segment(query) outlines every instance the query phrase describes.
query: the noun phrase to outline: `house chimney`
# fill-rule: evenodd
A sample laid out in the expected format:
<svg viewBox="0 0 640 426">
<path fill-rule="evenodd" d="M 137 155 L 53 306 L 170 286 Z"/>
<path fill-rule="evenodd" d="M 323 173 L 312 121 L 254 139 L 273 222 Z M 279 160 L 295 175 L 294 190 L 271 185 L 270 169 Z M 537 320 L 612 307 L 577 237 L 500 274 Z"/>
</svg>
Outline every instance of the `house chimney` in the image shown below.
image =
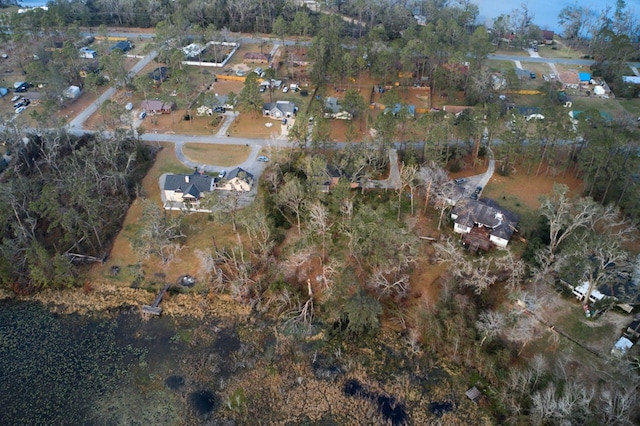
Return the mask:
<svg viewBox="0 0 640 426">
<path fill-rule="evenodd" d="M 188 183 L 189 183 L 189 176 L 187 175 L 185 175 L 185 182 Z"/>
</svg>

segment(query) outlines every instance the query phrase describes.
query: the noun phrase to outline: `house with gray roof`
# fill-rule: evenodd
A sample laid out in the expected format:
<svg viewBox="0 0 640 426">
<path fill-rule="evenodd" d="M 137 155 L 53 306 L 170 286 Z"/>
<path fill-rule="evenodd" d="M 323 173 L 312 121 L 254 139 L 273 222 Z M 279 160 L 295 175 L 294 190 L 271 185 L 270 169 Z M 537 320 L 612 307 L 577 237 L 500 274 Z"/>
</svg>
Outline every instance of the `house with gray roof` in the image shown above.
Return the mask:
<svg viewBox="0 0 640 426">
<path fill-rule="evenodd" d="M 459 233 L 463 235 L 463 242 L 473 251 L 478 249 L 487 250 L 494 245 L 501 248 L 505 248 L 510 240 L 514 232 L 516 232 L 519 219 L 516 214 L 508 210 L 502 208 L 492 200 L 486 199 L 477 200 L 470 199 L 459 202 L 452 210 L 451 217 L 454 221 L 454 232 Z"/>
<path fill-rule="evenodd" d="M 298 109 L 294 103 L 290 101 L 278 101 L 276 102 L 265 103 L 263 106 L 263 116 L 268 117 L 275 119 L 291 118 L 294 117 Z"/>
<path fill-rule="evenodd" d="M 326 97 L 324 104 L 324 117 L 337 119 L 348 120 L 352 119 L 352 114 L 344 110 L 336 97 Z"/>
<path fill-rule="evenodd" d="M 208 192 L 213 191 L 215 186 L 213 178 L 205 174 L 197 172 L 191 174 L 169 174 L 165 175 L 163 187 L 162 186 L 164 206 L 167 209 L 197 209 L 201 198 Z"/>
<path fill-rule="evenodd" d="M 241 168 L 237 167 L 228 172 L 224 177 L 216 180 L 216 189 L 221 190 L 244 192 L 248 192 L 252 189 L 254 182 L 254 178 L 252 174 Z"/>
</svg>

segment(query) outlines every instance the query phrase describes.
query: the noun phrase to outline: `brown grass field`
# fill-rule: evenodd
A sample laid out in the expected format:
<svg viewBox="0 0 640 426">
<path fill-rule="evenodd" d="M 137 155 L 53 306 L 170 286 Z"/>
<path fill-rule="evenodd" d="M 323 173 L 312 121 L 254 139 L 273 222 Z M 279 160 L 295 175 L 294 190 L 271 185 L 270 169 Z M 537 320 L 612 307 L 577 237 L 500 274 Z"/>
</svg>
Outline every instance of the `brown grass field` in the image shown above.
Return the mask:
<svg viewBox="0 0 640 426">
<path fill-rule="evenodd" d="M 200 162 L 204 164 L 227 167 L 236 165 L 246 161 L 250 152 L 250 148 L 242 145 L 216 145 L 192 143 L 188 143 L 183 146 L 183 151 L 187 158 L 195 162 Z"/>
</svg>

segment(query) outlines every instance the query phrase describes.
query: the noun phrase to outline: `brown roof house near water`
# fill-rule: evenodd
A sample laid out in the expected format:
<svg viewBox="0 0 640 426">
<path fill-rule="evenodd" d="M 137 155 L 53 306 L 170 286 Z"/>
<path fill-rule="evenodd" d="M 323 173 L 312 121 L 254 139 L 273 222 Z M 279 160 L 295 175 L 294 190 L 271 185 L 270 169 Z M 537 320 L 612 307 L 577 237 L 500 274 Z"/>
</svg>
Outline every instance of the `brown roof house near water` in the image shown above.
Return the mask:
<svg viewBox="0 0 640 426">
<path fill-rule="evenodd" d="M 479 249 L 486 251 L 495 246 L 502 248 L 506 247 L 517 227 L 519 219 L 517 215 L 505 209 L 501 208 L 498 204 L 491 200 L 487 199 L 475 200 L 469 199 L 460 202 L 452 209 L 451 216 L 454 221 L 454 232 L 462 234 L 463 241 L 471 251 L 475 251 Z"/>
</svg>

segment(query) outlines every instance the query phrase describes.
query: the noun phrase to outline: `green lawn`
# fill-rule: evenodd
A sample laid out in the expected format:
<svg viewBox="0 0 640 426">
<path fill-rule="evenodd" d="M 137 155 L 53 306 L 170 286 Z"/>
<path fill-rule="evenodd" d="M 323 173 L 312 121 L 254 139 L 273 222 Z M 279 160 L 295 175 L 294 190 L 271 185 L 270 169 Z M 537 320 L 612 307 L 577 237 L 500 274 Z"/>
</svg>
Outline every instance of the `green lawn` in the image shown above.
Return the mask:
<svg viewBox="0 0 640 426">
<path fill-rule="evenodd" d="M 572 108 L 575 110 L 581 110 L 594 109 L 608 113 L 615 118 L 624 116 L 628 111 L 621 105 L 620 101 L 612 99 L 604 99 L 593 97 L 573 97 L 572 100 L 573 104 Z"/>
<path fill-rule="evenodd" d="M 640 117 L 640 99 L 631 99 L 633 100 L 620 99 L 619 101 L 618 99 L 618 104 L 626 111 L 630 114 L 637 117 Z"/>
</svg>

